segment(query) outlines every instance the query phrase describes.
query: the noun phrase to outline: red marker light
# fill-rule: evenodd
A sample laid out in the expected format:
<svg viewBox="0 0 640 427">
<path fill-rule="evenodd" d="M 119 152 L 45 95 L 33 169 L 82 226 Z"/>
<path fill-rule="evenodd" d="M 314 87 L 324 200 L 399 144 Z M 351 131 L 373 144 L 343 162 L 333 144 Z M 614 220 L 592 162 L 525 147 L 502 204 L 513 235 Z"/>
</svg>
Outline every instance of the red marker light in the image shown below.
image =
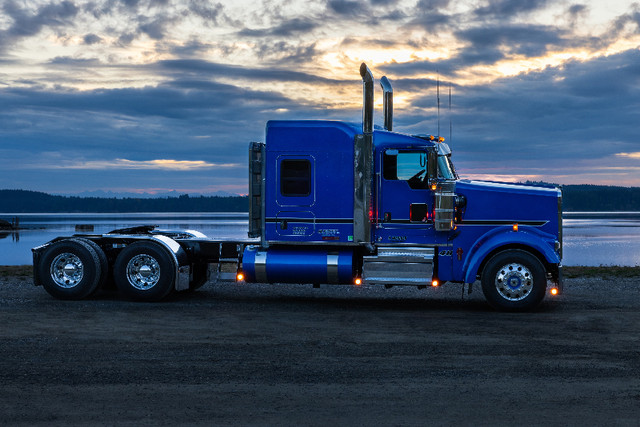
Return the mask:
<svg viewBox="0 0 640 427">
<path fill-rule="evenodd" d="M 242 272 L 238 272 L 236 277 L 236 281 L 239 282 L 240 282 L 244 281 L 245 277 L 243 273 Z"/>
<path fill-rule="evenodd" d="M 439 281 L 436 279 L 432 280 L 432 284 L 431 282 L 432 287 L 438 287 L 439 285 Z"/>
<path fill-rule="evenodd" d="M 361 278 L 357 277 L 356 279 L 355 277 L 354 284 L 357 286 L 361 285 L 362 281 Z"/>
</svg>

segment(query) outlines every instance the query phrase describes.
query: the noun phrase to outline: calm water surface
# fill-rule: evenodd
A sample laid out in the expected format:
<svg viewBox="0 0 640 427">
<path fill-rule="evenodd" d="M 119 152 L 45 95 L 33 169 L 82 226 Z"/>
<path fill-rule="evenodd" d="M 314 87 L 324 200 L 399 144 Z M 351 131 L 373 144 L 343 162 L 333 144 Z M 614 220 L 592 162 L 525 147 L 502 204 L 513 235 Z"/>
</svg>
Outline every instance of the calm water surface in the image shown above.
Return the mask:
<svg viewBox="0 0 640 427">
<path fill-rule="evenodd" d="M 200 231 L 212 238 L 243 239 L 247 237 L 248 225 L 248 213 L 135 213 L 133 214 L 1 214 L 0 219 L 10 220 L 17 215 L 24 230 L 17 232 L 0 232 L 0 265 L 22 265 L 31 263 L 31 248 L 42 244 L 58 236 L 67 236 L 76 233 L 75 228 L 77 224 L 90 224 L 94 226 L 94 233 L 100 234 L 119 228 L 148 224 L 153 224 L 165 229 L 191 229 Z M 640 266 L 640 212 L 576 212 L 564 214 L 564 265 L 587 265 L 591 266 L 608 265 Z"/>
</svg>

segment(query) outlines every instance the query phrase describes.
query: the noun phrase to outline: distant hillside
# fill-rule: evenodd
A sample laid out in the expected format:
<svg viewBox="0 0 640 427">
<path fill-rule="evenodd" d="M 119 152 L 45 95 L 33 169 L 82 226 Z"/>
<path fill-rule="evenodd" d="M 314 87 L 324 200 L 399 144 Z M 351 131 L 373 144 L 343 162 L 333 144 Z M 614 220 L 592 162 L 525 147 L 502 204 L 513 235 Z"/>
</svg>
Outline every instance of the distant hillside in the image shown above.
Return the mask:
<svg viewBox="0 0 640 427">
<path fill-rule="evenodd" d="M 247 196 L 228 197 L 210 196 L 190 197 L 186 195 L 175 197 L 153 198 L 110 198 L 55 196 L 40 192 L 20 190 L 0 190 L 0 212 L 7 213 L 11 212 L 20 213 L 58 213 L 62 212 L 77 213 L 98 212 L 103 213 L 136 212 L 243 212 L 248 210 L 248 200 Z"/>
<path fill-rule="evenodd" d="M 74 212 L 80 213 L 93 212 L 115 213 L 122 212 L 246 212 L 248 208 L 248 197 L 244 196 L 227 197 L 213 196 L 191 197 L 185 194 L 177 197 L 143 198 L 116 198 L 56 196 L 40 192 L 20 190 L 0 190 L 0 212 L 5 213 L 13 212 L 17 213 Z M 563 211 L 640 211 L 640 187 L 622 187 L 587 185 L 568 185 L 563 187 Z"/>
<path fill-rule="evenodd" d="M 563 187 L 563 207 L 565 211 L 640 211 L 640 187 L 624 187 L 608 186 L 586 185 L 568 185 Z"/>
</svg>

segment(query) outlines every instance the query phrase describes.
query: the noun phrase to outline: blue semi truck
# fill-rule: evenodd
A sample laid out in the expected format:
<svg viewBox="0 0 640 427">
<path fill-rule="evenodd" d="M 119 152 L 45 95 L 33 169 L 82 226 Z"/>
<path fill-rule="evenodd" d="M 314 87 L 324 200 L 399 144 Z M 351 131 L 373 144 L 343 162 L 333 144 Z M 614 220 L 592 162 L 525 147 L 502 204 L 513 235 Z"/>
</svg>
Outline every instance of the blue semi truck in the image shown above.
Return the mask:
<svg viewBox="0 0 640 427">
<path fill-rule="evenodd" d="M 451 283 L 472 284 L 478 280 L 489 305 L 502 310 L 528 310 L 537 306 L 547 294 L 556 295 L 562 292 L 562 194 L 560 188 L 465 180 L 458 177 L 451 159 L 451 150 L 440 136 L 393 133 L 393 90 L 388 79 L 382 76 L 384 126 L 373 126 L 374 77 L 364 63 L 360 70 L 363 82 L 363 122 L 359 124 L 331 121 L 268 121 L 265 142 L 252 142 L 249 147 L 249 234 L 246 240 L 233 241 L 214 239 L 192 230 L 157 230 L 153 225 L 122 229 L 103 234 L 81 234 L 58 238 L 33 249 L 34 283 L 60 299 L 82 299 L 111 284 L 129 299 L 157 301 L 173 292 L 197 289 L 210 280 L 236 282 L 364 285 L 373 284 L 388 286 L 408 285 L 423 288 Z"/>
</svg>

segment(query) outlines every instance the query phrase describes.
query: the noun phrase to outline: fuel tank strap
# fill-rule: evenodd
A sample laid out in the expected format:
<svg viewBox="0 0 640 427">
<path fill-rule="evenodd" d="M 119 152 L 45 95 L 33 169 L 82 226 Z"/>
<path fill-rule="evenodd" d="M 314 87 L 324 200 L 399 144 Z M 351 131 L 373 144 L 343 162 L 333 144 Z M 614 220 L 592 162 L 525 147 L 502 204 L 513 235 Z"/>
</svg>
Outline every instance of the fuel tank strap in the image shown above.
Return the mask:
<svg viewBox="0 0 640 427">
<path fill-rule="evenodd" d="M 329 283 L 339 283 L 339 252 L 331 252 L 327 254 L 327 279 Z"/>
<path fill-rule="evenodd" d="M 267 256 L 267 252 L 265 251 L 259 250 L 256 252 L 254 265 L 256 282 L 261 283 L 268 283 L 266 270 Z"/>
</svg>

